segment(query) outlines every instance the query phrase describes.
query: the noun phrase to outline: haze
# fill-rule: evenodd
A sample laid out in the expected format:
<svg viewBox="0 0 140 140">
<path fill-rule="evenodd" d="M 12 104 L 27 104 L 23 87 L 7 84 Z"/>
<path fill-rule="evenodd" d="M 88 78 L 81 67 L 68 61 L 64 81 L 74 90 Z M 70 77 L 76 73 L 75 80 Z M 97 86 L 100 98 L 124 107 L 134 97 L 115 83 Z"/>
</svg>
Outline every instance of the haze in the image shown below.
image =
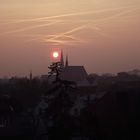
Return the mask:
<svg viewBox="0 0 140 140">
<path fill-rule="evenodd" d="M 140 0 L 69 0 L 11 0 L 0 0 L 0 76 L 28 75 L 29 71 L 32 70 L 34 75 L 47 74 L 48 70 L 48 66 L 51 62 L 49 54 L 52 48 L 59 48 L 64 50 L 64 53 L 68 53 L 69 59 L 71 65 L 84 65 L 88 73 L 115 73 L 121 71 L 127 71 L 135 68 L 140 69 L 140 27 L 139 29 L 140 21 Z"/>
</svg>

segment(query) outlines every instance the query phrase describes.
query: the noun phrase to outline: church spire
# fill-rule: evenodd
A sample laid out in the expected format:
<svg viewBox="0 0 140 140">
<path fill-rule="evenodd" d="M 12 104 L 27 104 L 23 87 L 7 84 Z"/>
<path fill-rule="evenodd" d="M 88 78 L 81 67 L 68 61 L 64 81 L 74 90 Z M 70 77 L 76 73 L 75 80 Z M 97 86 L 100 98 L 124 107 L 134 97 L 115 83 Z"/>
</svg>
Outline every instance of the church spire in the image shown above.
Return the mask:
<svg viewBox="0 0 140 140">
<path fill-rule="evenodd" d="M 61 56 L 60 61 L 62 65 L 63 68 L 64 66 L 64 62 L 63 55 L 63 51 L 61 49 Z"/>
<path fill-rule="evenodd" d="M 32 76 L 32 71 L 30 71 L 29 77 L 30 81 L 32 81 L 33 75 Z"/>
<path fill-rule="evenodd" d="M 65 67 L 69 66 L 68 65 L 68 55 L 66 55 L 66 60 Z"/>
</svg>

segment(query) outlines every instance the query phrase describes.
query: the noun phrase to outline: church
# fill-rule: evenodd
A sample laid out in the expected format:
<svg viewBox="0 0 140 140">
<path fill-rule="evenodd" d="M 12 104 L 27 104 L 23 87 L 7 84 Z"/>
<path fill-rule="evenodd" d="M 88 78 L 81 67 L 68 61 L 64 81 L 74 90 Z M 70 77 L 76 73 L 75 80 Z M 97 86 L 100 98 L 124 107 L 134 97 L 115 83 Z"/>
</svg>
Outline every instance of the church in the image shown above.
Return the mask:
<svg viewBox="0 0 140 140">
<path fill-rule="evenodd" d="M 69 65 L 68 55 L 66 56 L 66 60 L 64 61 L 63 51 L 61 49 L 59 60 L 57 61 L 60 61 L 62 66 L 62 71 L 60 75 L 60 79 L 64 80 L 71 81 L 75 82 L 77 85 L 78 86 L 92 86 L 88 80 L 87 79 L 88 75 L 84 67 L 85 66 L 75 66 Z M 48 78 L 48 75 L 41 75 L 41 80 L 44 80 L 49 79 L 47 80 L 51 82 L 54 81 L 55 77 Z"/>
<path fill-rule="evenodd" d="M 85 66 L 73 66 L 69 65 L 68 55 L 67 57 L 66 55 L 66 59 L 64 63 L 63 51 L 61 51 L 61 54 L 60 61 L 62 65 L 62 72 L 60 76 L 61 79 L 64 80 L 73 81 L 79 86 L 89 86 L 89 83 L 87 79 L 88 75 L 84 67 Z"/>
</svg>

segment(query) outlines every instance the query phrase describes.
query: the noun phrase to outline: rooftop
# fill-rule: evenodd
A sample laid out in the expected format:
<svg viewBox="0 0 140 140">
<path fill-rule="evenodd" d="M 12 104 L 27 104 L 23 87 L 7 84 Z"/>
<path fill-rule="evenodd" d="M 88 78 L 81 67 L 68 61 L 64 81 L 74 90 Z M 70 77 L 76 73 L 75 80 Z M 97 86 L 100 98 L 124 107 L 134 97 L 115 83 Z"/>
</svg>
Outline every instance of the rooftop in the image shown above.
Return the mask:
<svg viewBox="0 0 140 140">
<path fill-rule="evenodd" d="M 86 80 L 88 75 L 87 74 L 86 70 L 85 70 L 84 66 L 69 66 L 65 67 L 61 75 L 60 76 L 63 80 L 76 81 L 74 82 Z"/>
</svg>

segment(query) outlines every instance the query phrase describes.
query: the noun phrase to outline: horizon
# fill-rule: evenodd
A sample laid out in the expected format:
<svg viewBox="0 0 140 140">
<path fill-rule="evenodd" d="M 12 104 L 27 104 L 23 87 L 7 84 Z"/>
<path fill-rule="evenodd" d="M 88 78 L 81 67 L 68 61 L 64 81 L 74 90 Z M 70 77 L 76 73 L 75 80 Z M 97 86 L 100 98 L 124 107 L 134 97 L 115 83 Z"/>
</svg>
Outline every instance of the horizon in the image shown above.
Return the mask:
<svg viewBox="0 0 140 140">
<path fill-rule="evenodd" d="M 1 4 L 0 7 L 0 47 L 0 77 L 21 76 L 27 76 L 32 69 L 34 75 L 47 74 L 48 72 L 48 67 L 52 61 L 50 57 L 50 54 L 54 48 L 56 48 L 64 50 L 64 59 L 68 53 L 70 65 L 84 65 L 88 74 L 93 73 L 101 74 L 108 73 L 115 74 L 122 71 L 130 71 L 134 69 L 140 69 L 140 39 L 139 41 L 140 31 L 139 27 L 140 21 L 140 0 L 120 0 L 116 1 L 112 0 L 86 0 L 69 1 L 65 0 L 32 0 L 28 1 L 16 0 L 0 0 Z"/>
<path fill-rule="evenodd" d="M 14 75 L 0 75 L 0 79 L 4 79 L 17 78 L 29 78 L 30 76 L 31 71 L 28 72 L 30 73 L 25 74 L 21 75 L 23 74 L 17 75 L 12 74 Z M 89 73 L 86 71 L 88 75 L 93 74 L 97 74 L 98 76 L 102 76 L 107 74 L 108 76 L 108 74 L 113 76 L 117 76 L 119 74 L 117 73 L 126 72 L 127 73 L 132 72 L 136 70 L 140 71 L 140 69 L 129 69 L 131 70 L 123 71 L 119 71 L 115 73 L 108 73 L 110 72 L 102 73 L 97 73 L 93 72 Z M 33 70 L 32 73 L 33 78 L 38 78 L 44 75 L 48 75 L 48 72 L 44 73 L 36 74 L 34 74 Z M 76 66 L 74 65 L 69 65 L 72 66 Z M 77 66 L 79 66 L 78 64 Z"/>
</svg>

